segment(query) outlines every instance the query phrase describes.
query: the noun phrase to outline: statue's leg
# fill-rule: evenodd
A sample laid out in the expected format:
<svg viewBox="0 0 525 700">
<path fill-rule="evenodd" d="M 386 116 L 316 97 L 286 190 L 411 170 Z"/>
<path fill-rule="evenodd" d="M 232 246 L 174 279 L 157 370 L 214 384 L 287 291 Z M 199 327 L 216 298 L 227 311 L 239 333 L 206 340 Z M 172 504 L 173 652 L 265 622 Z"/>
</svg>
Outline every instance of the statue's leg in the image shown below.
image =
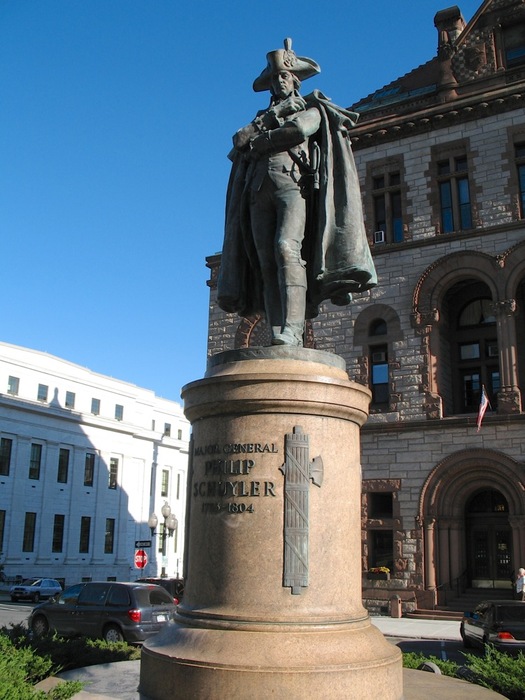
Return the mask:
<svg viewBox="0 0 525 700">
<path fill-rule="evenodd" d="M 252 233 L 260 265 L 263 282 L 263 297 L 267 322 L 272 331 L 272 338 L 282 331 L 283 323 L 283 311 L 280 291 L 278 270 L 274 243 L 277 220 L 275 208 L 272 199 L 272 195 L 274 187 L 270 180 L 266 180 L 260 190 L 251 194 L 251 203 L 250 208 Z"/>
<path fill-rule="evenodd" d="M 305 264 L 301 256 L 301 250 L 305 227 L 306 215 L 305 203 L 298 188 L 288 188 L 278 194 L 278 220 L 276 240 L 276 257 L 278 262 L 280 294 L 283 308 L 284 322 L 282 333 L 274 337 L 273 344 L 281 344 L 302 346 L 306 311 L 306 296 L 307 282 Z"/>
</svg>

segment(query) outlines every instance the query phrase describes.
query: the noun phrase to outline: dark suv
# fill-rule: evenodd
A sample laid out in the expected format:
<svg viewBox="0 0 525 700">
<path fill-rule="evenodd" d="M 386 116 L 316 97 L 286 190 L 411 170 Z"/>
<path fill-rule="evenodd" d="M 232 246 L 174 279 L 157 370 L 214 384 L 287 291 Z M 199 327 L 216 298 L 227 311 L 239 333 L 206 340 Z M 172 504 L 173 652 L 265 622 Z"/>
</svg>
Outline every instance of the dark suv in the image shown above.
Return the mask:
<svg viewBox="0 0 525 700">
<path fill-rule="evenodd" d="M 170 595 L 172 595 L 176 603 L 179 603 L 182 598 L 184 591 L 184 580 L 179 578 L 157 577 L 138 578 L 136 582 L 144 582 L 159 585 L 166 589 Z"/>
<path fill-rule="evenodd" d="M 80 635 L 114 641 L 141 642 L 156 634 L 173 619 L 176 608 L 173 599 L 164 588 L 153 584 L 118 582 L 91 582 L 78 584 L 68 588 L 51 600 L 34 608 L 29 619 L 30 628 L 38 637 L 52 630 L 63 636 L 75 636 Z"/>
</svg>

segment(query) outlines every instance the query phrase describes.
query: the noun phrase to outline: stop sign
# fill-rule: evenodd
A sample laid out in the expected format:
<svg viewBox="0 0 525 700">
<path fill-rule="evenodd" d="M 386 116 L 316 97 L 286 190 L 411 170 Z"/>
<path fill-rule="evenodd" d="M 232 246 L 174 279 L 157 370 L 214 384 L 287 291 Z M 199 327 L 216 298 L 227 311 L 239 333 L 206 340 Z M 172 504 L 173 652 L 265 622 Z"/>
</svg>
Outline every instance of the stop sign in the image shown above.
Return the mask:
<svg viewBox="0 0 525 700">
<path fill-rule="evenodd" d="M 135 567 L 139 569 L 143 569 L 148 562 L 148 558 L 147 554 L 145 550 L 140 549 L 136 551 L 134 557 Z"/>
</svg>

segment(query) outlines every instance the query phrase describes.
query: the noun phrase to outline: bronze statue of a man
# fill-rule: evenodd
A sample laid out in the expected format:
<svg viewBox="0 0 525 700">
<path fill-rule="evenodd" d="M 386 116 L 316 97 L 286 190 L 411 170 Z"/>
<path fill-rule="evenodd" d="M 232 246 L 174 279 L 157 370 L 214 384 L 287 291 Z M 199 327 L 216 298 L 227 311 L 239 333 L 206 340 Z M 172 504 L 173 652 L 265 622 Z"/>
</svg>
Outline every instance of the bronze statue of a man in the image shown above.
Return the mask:
<svg viewBox="0 0 525 700">
<path fill-rule="evenodd" d="M 302 346 L 305 318 L 316 317 L 320 302 L 327 299 L 338 305 L 349 304 L 352 293 L 366 290 L 375 285 L 377 280 L 364 228 L 359 184 L 348 133 L 359 115 L 338 107 L 317 90 L 304 98 L 299 95 L 300 82 L 321 72 L 318 64 L 308 58 L 296 56 L 291 47 L 291 39 L 286 39 L 283 48 L 269 53 L 267 66 L 253 84 L 254 91 L 270 90 L 272 96 L 268 108 L 259 112 L 252 122 L 238 131 L 233 138 L 234 148 L 230 154 L 233 164 L 227 195 L 225 235 L 218 282 L 218 303 L 222 309 L 246 316 L 264 312 L 272 333 L 272 344 Z"/>
</svg>

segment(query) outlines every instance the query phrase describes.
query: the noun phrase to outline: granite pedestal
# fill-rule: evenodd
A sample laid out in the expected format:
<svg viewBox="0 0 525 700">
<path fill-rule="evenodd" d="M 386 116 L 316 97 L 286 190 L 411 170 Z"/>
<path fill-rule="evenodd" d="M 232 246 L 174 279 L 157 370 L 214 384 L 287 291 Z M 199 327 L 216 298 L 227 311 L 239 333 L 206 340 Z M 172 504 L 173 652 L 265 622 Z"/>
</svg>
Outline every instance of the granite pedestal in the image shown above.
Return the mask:
<svg viewBox="0 0 525 700">
<path fill-rule="evenodd" d="M 301 348 L 275 347 L 224 352 L 211 359 L 205 378 L 183 388 L 185 412 L 192 425 L 186 552 L 186 590 L 174 624 L 144 645 L 141 665 L 140 690 L 154 700 L 220 698 L 282 698 L 365 699 L 401 700 L 403 693 L 401 654 L 371 623 L 361 600 L 361 511 L 360 428 L 366 419 L 370 395 L 367 389 L 348 380 L 343 359 L 330 354 Z"/>
</svg>

